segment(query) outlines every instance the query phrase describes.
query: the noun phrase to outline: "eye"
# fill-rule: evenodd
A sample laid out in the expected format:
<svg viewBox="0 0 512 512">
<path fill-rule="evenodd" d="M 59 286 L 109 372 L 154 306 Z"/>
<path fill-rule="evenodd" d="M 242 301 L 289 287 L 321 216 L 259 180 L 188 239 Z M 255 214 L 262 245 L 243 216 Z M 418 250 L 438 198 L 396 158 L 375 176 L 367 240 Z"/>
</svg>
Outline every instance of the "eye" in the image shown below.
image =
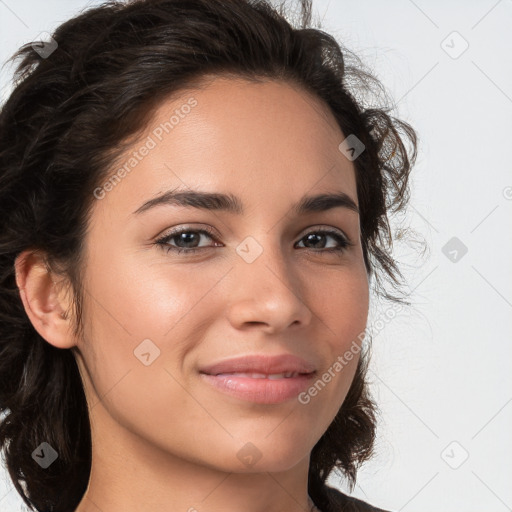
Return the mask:
<svg viewBox="0 0 512 512">
<path fill-rule="evenodd" d="M 155 244 L 161 247 L 168 252 L 173 251 L 177 253 L 194 253 L 206 249 L 212 248 L 212 245 L 201 247 L 198 246 L 202 235 L 218 242 L 210 229 L 200 229 L 182 228 L 169 233 L 157 240 Z M 313 252 L 328 253 L 336 252 L 340 253 L 346 250 L 348 247 L 353 245 L 348 239 L 336 231 L 323 229 L 317 229 L 306 234 L 300 241 L 304 240 L 309 244 L 325 246 L 325 240 L 329 238 L 334 239 L 338 246 L 329 248 L 321 247 L 305 248 Z M 172 241 L 178 244 L 178 246 L 171 244 Z"/>
<path fill-rule="evenodd" d="M 174 251 L 179 254 L 180 252 L 193 253 L 205 248 L 199 248 L 194 246 L 199 242 L 201 235 L 206 235 L 208 238 L 215 239 L 212 232 L 208 229 L 180 229 L 166 235 L 154 242 L 168 252 L 170 251 Z M 178 244 L 184 244 L 186 247 L 177 247 L 169 244 L 169 242 L 173 241 L 177 239 Z M 206 248 L 213 247 L 211 246 L 207 246 Z"/>
<path fill-rule="evenodd" d="M 331 230 L 321 229 L 319 230 L 317 229 L 306 234 L 301 240 L 305 240 L 309 244 L 316 244 L 325 245 L 325 238 L 333 238 L 339 245 L 338 247 L 330 248 L 323 251 L 324 247 L 315 248 L 311 249 L 308 247 L 305 248 L 311 250 L 314 252 L 318 252 L 319 249 L 321 253 L 322 252 L 344 252 L 348 247 L 353 245 L 346 237 L 342 236 L 339 232 Z"/>
</svg>

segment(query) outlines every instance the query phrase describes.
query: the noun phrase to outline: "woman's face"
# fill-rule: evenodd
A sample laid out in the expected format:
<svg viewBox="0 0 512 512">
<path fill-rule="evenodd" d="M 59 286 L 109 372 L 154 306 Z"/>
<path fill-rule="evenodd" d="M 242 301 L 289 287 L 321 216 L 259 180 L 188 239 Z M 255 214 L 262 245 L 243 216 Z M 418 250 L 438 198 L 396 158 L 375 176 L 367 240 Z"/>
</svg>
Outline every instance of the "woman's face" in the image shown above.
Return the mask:
<svg viewBox="0 0 512 512">
<path fill-rule="evenodd" d="M 359 213 L 337 202 L 322 202 L 324 207 L 295 209 L 306 197 L 322 194 L 346 194 L 357 205 L 354 165 L 338 148 L 345 137 L 329 111 L 319 101 L 300 90 L 281 82 L 254 83 L 218 77 L 203 89 L 184 93 L 179 99 L 162 103 L 146 132 L 114 169 L 118 178 L 99 184 L 86 243 L 84 339 L 77 342 L 77 358 L 88 397 L 92 429 L 113 440 L 121 430 L 161 451 L 192 462 L 229 471 L 282 471 L 308 459 L 311 450 L 330 424 L 343 402 L 355 374 L 360 345 L 368 314 L 368 281 L 361 248 Z M 250 377 L 205 377 L 200 371 L 220 361 L 247 355 L 278 356 L 288 353 L 306 360 L 316 372 L 311 378 L 257 380 Z M 236 198 L 237 208 L 225 209 L 225 200 L 211 199 L 181 204 L 177 201 L 145 203 L 169 192 L 199 192 Z M 218 387 L 214 381 L 237 387 L 237 395 Z M 348 360 L 342 356 L 349 350 L 354 356 Z M 174 229 L 186 234 L 169 236 Z M 353 243 L 344 249 L 343 238 Z"/>
</svg>

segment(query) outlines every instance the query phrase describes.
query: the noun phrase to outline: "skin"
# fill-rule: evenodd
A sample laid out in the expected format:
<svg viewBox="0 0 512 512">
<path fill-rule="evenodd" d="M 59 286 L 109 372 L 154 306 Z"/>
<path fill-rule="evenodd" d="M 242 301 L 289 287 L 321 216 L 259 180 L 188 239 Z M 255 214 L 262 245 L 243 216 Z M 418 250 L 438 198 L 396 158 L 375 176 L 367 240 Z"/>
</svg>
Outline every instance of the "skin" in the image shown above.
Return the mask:
<svg viewBox="0 0 512 512">
<path fill-rule="evenodd" d="M 27 314 L 35 328 L 50 345 L 74 350 L 86 391 L 92 430 L 93 453 L 91 479 L 77 512 L 189 511 L 302 512 L 309 510 L 307 480 L 310 452 L 332 421 L 347 394 L 357 366 L 358 354 L 306 405 L 295 398 L 277 405 L 256 404 L 225 395 L 200 380 L 198 366 L 231 357 L 255 353 L 278 354 L 289 352 L 315 363 L 319 378 L 365 329 L 369 307 L 368 282 L 362 253 L 358 212 L 341 207 L 296 217 L 290 207 L 304 195 L 343 191 L 358 204 L 354 165 L 337 149 L 344 136 L 326 105 L 299 88 L 277 80 L 258 84 L 218 77 L 207 85 L 161 104 L 141 141 L 192 96 L 199 102 L 116 187 L 95 203 L 86 242 L 84 339 L 73 339 L 70 319 L 61 315 L 70 307 L 69 296 L 59 284 L 57 276 L 46 270 L 39 254 L 26 251 L 16 261 L 17 281 Z M 139 215 L 131 214 L 146 201 L 176 186 L 238 195 L 247 211 L 242 215 L 163 205 Z M 213 228 L 216 240 L 196 233 L 197 243 L 180 247 L 210 247 L 193 254 L 167 252 L 153 242 L 174 227 Z M 340 244 L 330 236 L 308 244 L 307 233 L 331 228 L 354 243 L 339 254 L 326 251 Z M 152 340 L 161 353 L 149 366 L 143 365 L 133 352 L 145 338 Z M 263 253 L 249 264 L 235 250 L 248 235 L 260 243 Z M 242 463 L 236 454 L 250 441 L 262 457 L 251 467 Z M 181 245 L 178 236 L 168 244 Z M 140 148 L 139 141 L 127 153 Z"/>
</svg>

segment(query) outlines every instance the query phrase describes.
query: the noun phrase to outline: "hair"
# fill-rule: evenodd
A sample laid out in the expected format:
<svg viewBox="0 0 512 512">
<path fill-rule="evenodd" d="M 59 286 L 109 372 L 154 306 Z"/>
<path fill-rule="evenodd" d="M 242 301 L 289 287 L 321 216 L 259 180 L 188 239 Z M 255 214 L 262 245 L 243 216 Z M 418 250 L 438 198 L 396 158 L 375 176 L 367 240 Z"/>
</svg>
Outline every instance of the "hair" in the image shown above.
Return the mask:
<svg viewBox="0 0 512 512">
<path fill-rule="evenodd" d="M 30 509 L 69 512 L 77 507 L 88 485 L 91 466 L 91 434 L 86 398 L 73 349 L 59 349 L 46 342 L 35 330 L 24 309 L 15 278 L 14 261 L 21 252 L 30 249 L 42 254 L 49 270 L 67 278 L 72 290 L 71 315 L 74 335 L 83 336 L 83 279 L 85 237 L 95 202 L 94 189 L 106 179 L 118 157 L 149 123 L 160 102 L 202 84 L 206 77 L 224 76 L 254 81 L 281 80 L 321 100 L 330 109 L 345 136 L 353 133 L 364 145 L 364 151 L 354 160 L 364 262 L 376 294 L 384 299 L 408 305 L 400 292 L 404 279 L 391 254 L 393 238 L 387 214 L 403 211 L 409 199 L 408 177 L 417 155 L 417 135 L 410 125 L 392 116 L 389 98 L 382 85 L 353 53 L 343 47 L 330 35 L 311 25 L 311 0 L 301 0 L 301 17 L 295 24 L 286 18 L 283 4 L 278 8 L 263 0 L 134 0 L 124 2 L 110 1 L 84 11 L 60 25 L 52 35 L 57 47 L 48 56 L 34 50 L 36 42 L 24 44 L 9 60 L 18 62 L 13 78 L 14 88 L 0 111 L 0 414 L 0 447 L 5 453 L 5 464 L 16 489 Z M 368 354 L 363 350 L 349 391 L 336 417 L 311 451 L 307 491 L 317 506 L 327 511 L 334 508 L 325 483 L 332 470 L 340 470 L 353 489 L 358 468 L 373 455 L 378 411 L 367 387 Z M 31 453 L 43 442 L 50 443 L 59 456 L 46 470 L 35 463 Z"/>
</svg>

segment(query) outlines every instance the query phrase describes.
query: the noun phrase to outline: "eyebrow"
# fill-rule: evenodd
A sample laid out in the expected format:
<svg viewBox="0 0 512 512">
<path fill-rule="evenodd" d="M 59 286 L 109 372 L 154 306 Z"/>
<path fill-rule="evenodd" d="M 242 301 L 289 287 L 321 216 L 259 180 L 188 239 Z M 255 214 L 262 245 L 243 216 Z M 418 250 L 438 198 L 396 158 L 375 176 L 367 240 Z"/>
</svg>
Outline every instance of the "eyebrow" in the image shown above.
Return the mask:
<svg viewBox="0 0 512 512">
<path fill-rule="evenodd" d="M 231 194 L 205 192 L 196 190 L 178 191 L 170 190 L 142 204 L 133 214 L 140 214 L 160 205 L 176 205 L 184 207 L 190 207 L 203 210 L 222 211 L 229 213 L 240 215 L 244 214 L 244 209 L 242 201 L 238 197 Z M 332 193 L 324 193 L 316 195 L 304 196 L 296 203 L 292 207 L 292 211 L 297 215 L 303 215 L 309 213 L 329 210 L 334 208 L 341 207 L 351 210 L 359 214 L 358 206 L 350 196 L 343 192 L 336 192 Z"/>
</svg>

